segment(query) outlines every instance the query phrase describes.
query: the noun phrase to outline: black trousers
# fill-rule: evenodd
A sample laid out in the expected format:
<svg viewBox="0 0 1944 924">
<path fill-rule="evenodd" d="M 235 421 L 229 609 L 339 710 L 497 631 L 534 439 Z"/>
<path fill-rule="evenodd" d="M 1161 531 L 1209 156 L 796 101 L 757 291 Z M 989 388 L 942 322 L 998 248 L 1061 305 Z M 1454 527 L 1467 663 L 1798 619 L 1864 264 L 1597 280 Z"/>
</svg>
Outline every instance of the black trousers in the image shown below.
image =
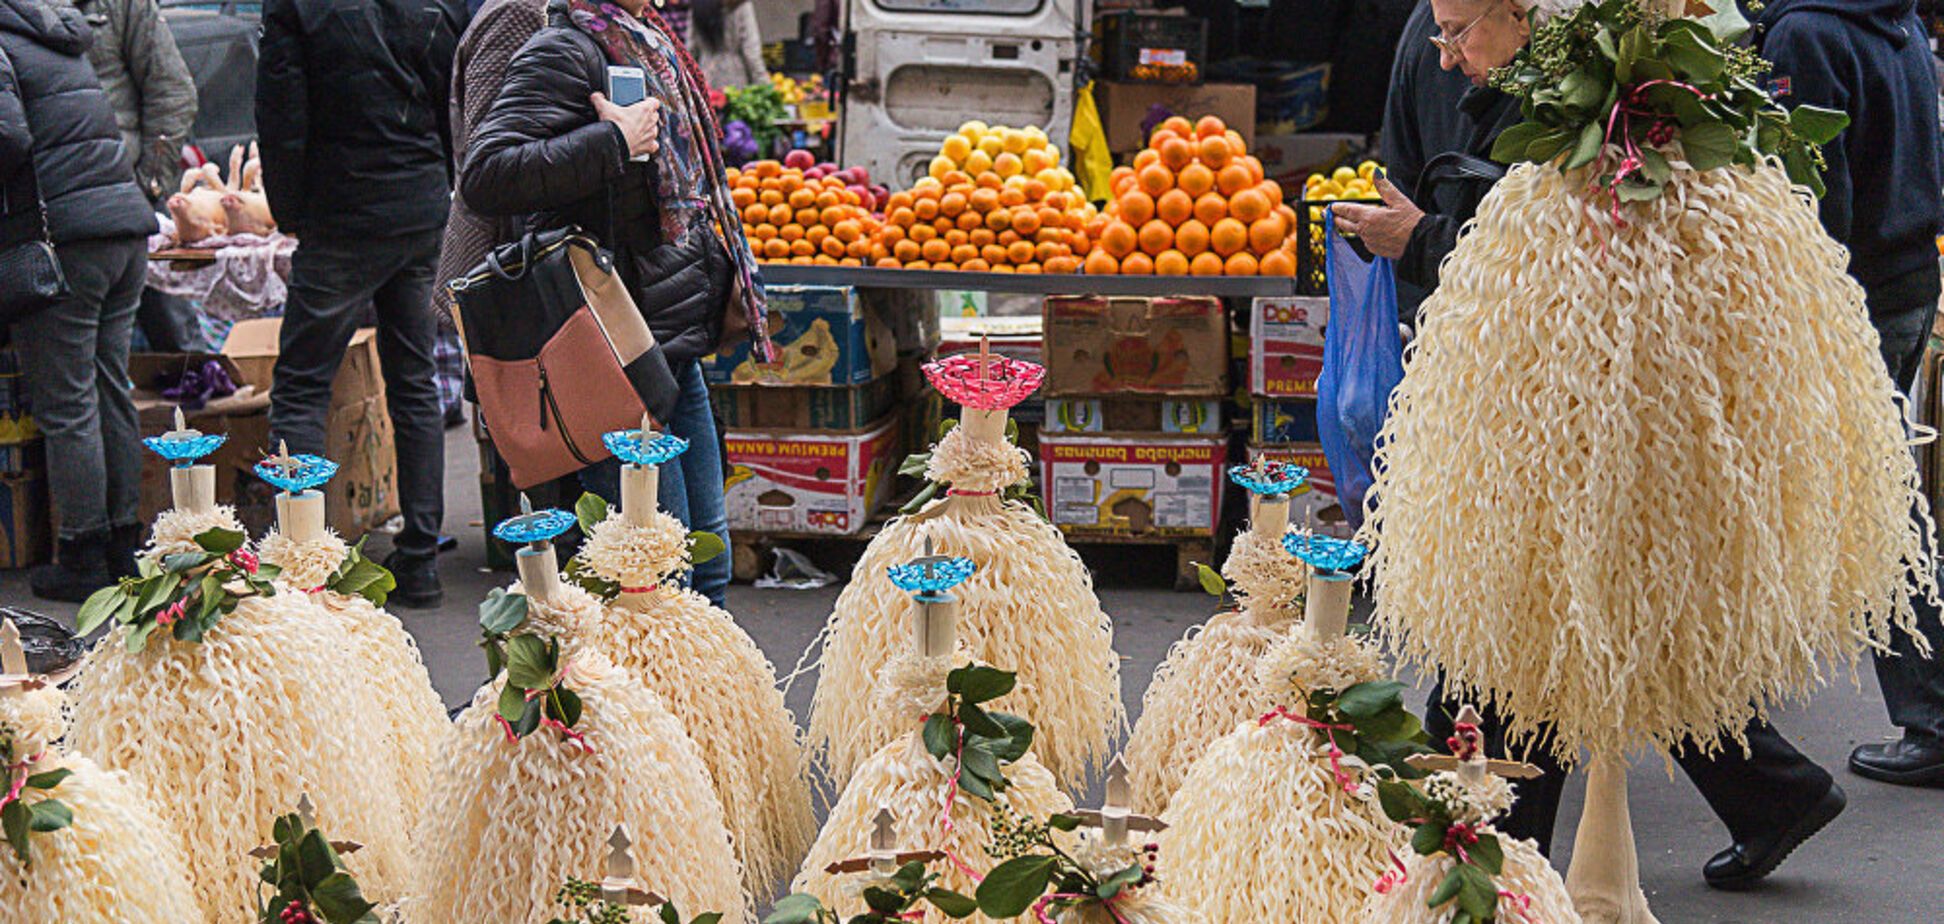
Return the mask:
<svg viewBox="0 0 1944 924">
<path fill-rule="evenodd" d="M 291 452 L 323 454 L 334 379 L 367 301 L 376 311 L 378 348 L 396 444 L 398 489 L 404 524 L 393 545 L 404 556 L 434 558 L 443 515 L 444 433 L 434 354 L 438 325 L 432 304 L 432 288 L 443 229 L 399 236 L 356 239 L 307 235 L 295 253 L 269 409 L 274 439 L 286 440 Z"/>
<path fill-rule="evenodd" d="M 1913 596 L 1919 630 L 1926 638 L 1934 655 L 1924 658 L 1910 637 L 1898 631 L 1893 642 L 1894 655 L 1877 654 L 1874 662 L 1890 719 L 1911 738 L 1944 745 L 1944 659 L 1944 626 L 1938 609 L 1921 596 Z M 1938 309 L 1939 275 L 1936 266 L 1872 289 L 1869 297 L 1872 323 L 1878 330 L 1885 364 L 1900 390 L 1909 395 L 1921 368 L 1926 342 Z"/>
<path fill-rule="evenodd" d="M 1733 841 L 1740 842 L 1786 827 L 1826 793 L 1834 778 L 1799 751 L 1766 722 L 1754 721 L 1745 729 L 1749 746 L 1746 754 L 1731 744 L 1711 758 L 1688 746 L 1673 754 L 1678 764 L 1728 830 Z M 1510 813 L 1494 825 L 1509 836 L 1537 841 L 1540 851 L 1548 856 L 1567 773 L 1542 747 L 1532 747 L 1530 753 L 1512 755 L 1535 765 L 1545 774 L 1541 778 L 1517 783 L 1517 799 Z M 1453 718 L 1463 706 L 1458 700 L 1449 698 L 1441 675 L 1427 705 L 1426 725 L 1433 747 L 1443 751 L 1443 741 L 1452 734 Z M 1487 754 L 1506 754 L 1503 720 L 1493 710 L 1480 707 Z"/>
</svg>

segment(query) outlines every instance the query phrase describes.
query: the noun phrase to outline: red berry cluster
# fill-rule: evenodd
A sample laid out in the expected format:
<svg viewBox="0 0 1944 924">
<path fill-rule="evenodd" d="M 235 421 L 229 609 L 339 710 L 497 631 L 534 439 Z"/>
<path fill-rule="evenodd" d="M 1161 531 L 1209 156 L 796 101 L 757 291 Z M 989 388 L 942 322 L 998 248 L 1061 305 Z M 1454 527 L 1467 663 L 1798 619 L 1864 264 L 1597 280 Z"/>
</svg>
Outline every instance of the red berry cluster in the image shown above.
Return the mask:
<svg viewBox="0 0 1944 924">
<path fill-rule="evenodd" d="M 280 913 L 280 924 L 317 924 L 316 920 L 302 901 L 293 900 Z"/>
<path fill-rule="evenodd" d="M 1646 137 L 1650 145 L 1659 146 L 1664 146 L 1674 141 L 1675 131 L 1675 125 L 1666 120 L 1656 121 L 1649 129 Z"/>
</svg>

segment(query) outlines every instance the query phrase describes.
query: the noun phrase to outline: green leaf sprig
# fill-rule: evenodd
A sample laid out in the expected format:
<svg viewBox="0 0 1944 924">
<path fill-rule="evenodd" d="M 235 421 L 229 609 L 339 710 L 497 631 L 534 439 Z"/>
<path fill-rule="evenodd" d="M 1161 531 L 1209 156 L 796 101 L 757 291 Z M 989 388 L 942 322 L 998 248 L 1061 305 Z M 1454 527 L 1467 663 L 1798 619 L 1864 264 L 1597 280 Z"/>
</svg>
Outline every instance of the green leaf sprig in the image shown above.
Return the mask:
<svg viewBox="0 0 1944 924">
<path fill-rule="evenodd" d="M 1454 865 L 1426 902 L 1431 909 L 1453 903 L 1452 924 L 1489 924 L 1496 921 L 1500 892 L 1495 880 L 1503 871 L 1503 848 L 1494 832 L 1457 820 L 1464 815 L 1464 809 L 1433 798 L 1413 784 L 1394 778 L 1382 780 L 1377 785 L 1378 800 L 1388 818 L 1412 829 L 1411 846 L 1418 855 L 1433 856 L 1443 852 L 1453 859 Z"/>
<path fill-rule="evenodd" d="M 23 868 L 32 868 L 30 841 L 33 834 L 59 831 L 71 825 L 73 818 L 71 807 L 48 794 L 73 773 L 63 768 L 32 774 L 29 759 L 39 755 L 15 755 L 16 743 L 12 730 L 0 730 L 0 759 L 5 761 L 6 774 L 0 781 L 0 832 Z M 37 797 L 30 803 L 29 794 Z"/>
<path fill-rule="evenodd" d="M 273 824 L 274 853 L 260 870 L 260 881 L 275 891 L 266 902 L 259 887 L 259 924 L 378 924 L 374 903 L 367 901 L 334 847 L 317 828 L 306 825 L 300 815 L 294 813 L 279 817 Z"/>
<path fill-rule="evenodd" d="M 899 466 L 898 474 L 924 480 L 925 484 L 913 498 L 900 508 L 900 513 L 907 514 L 915 513 L 936 497 L 948 485 L 927 480 L 932 451 L 909 454 Z M 1042 500 L 1033 489 L 1030 478 L 1004 488 L 1000 495 L 1003 500 L 1019 502 L 1029 507 L 1043 519 L 1047 518 Z M 1017 445 L 1020 433 L 1017 421 L 1009 417 L 1006 422 L 1005 436 L 1009 444 Z M 939 441 L 958 426 L 959 421 L 953 417 L 940 421 L 938 436 Z"/>
<path fill-rule="evenodd" d="M 847 919 L 825 906 L 814 896 L 800 893 L 790 895 L 778 900 L 761 924 L 900 924 L 907 919 L 906 914 L 922 904 L 929 904 L 951 919 L 963 919 L 980 909 L 976 901 L 959 893 L 936 886 L 940 874 L 928 872 L 923 863 L 915 861 L 904 864 L 887 881 L 867 887 L 860 893 L 868 909 Z"/>
<path fill-rule="evenodd" d="M 254 596 L 271 597 L 277 594 L 273 582 L 281 571 L 274 565 L 262 564 L 244 546 L 247 537 L 240 531 L 215 528 L 193 537 L 198 550 L 164 556 L 159 565 L 144 557 L 139 575 L 93 593 L 83 604 L 77 616 L 77 631 L 84 636 L 110 621 L 130 627 L 125 644 L 130 652 L 142 651 L 157 628 L 168 628 L 175 640 L 197 643 L 244 599 Z"/>
<path fill-rule="evenodd" d="M 496 705 L 497 716 L 511 741 L 521 739 L 544 726 L 555 729 L 584 749 L 589 748 L 574 730 L 584 710 L 581 698 L 564 684 L 560 640 L 517 630 L 526 622 L 529 600 L 525 595 L 494 588 L 480 607 L 481 646 L 486 651 L 490 675 L 497 677 L 503 669 L 507 677 Z"/>
<path fill-rule="evenodd" d="M 1634 0 L 1590 0 L 1573 12 L 1534 26 L 1529 43 L 1510 63 L 1492 72 L 1491 85 L 1520 99 L 1525 121 L 1500 133 L 1491 157 L 1503 163 L 1560 161 L 1562 171 L 1597 165 L 1596 184 L 1620 202 L 1659 198 L 1674 173 L 1663 149 L 1678 139 L 1688 164 L 1700 172 L 1738 164 L 1751 167 L 1764 157 L 1779 157 L 1791 181 L 1823 195 L 1821 146 L 1833 140 L 1849 123 L 1846 114 L 1808 105 L 1789 110 L 1776 103 L 1759 84 L 1772 65 L 1739 43 L 1750 27 L 1733 2 L 1703 19 L 1668 18 Z M 1626 154 L 1616 162 L 1607 155 L 1607 144 L 1619 145 Z"/>
<path fill-rule="evenodd" d="M 363 538 L 348 550 L 345 558 L 323 585 L 324 589 L 349 597 L 363 597 L 375 606 L 382 607 L 396 586 L 395 576 L 388 570 L 362 553 Z"/>
<path fill-rule="evenodd" d="M 613 601 L 622 593 L 621 584 L 595 573 L 586 560 L 578 554 L 565 566 L 563 576 L 568 582 L 585 590 L 604 603 Z M 689 532 L 687 539 L 688 562 L 692 566 L 708 562 L 727 552 L 727 545 L 719 534 L 698 530 Z M 590 492 L 582 495 L 575 504 L 575 515 L 582 535 L 591 537 L 596 526 L 610 517 L 610 506 L 604 498 Z"/>
<path fill-rule="evenodd" d="M 635 924 L 635 918 L 627 907 L 608 903 L 601 899 L 601 886 L 597 883 L 570 878 L 556 893 L 556 903 L 568 910 L 568 916 L 552 918 L 547 924 Z M 684 924 L 682 914 L 672 900 L 659 905 L 653 921 L 657 924 Z M 725 916 L 720 912 L 707 912 L 688 920 L 688 924 L 718 924 Z"/>
<path fill-rule="evenodd" d="M 1104 907 L 1127 891 L 1148 886 L 1156 881 L 1154 868 L 1159 846 L 1151 843 L 1142 847 L 1142 860 L 1103 876 L 1085 867 L 1059 846 L 1052 832 L 1073 832 L 1082 820 L 1070 814 L 1052 814 L 1044 824 L 1027 821 L 1003 809 L 995 822 L 995 853 L 1010 857 L 990 871 L 975 892 L 980 912 L 995 920 L 1019 917 L 1030 910 L 1051 908 Z"/>
<path fill-rule="evenodd" d="M 1318 727 L 1328 727 L 1332 743 L 1345 754 L 1356 757 L 1370 767 L 1389 766 L 1396 775 L 1414 779 L 1423 774 L 1405 762 L 1410 755 L 1429 753 L 1428 737 L 1419 718 L 1405 707 L 1402 694 L 1405 685 L 1394 680 L 1378 680 L 1356 684 L 1344 690 L 1313 690 L 1306 699 L 1304 716 Z"/>
<path fill-rule="evenodd" d="M 1016 686 L 1016 674 L 987 666 L 972 665 L 951 670 L 947 678 L 948 701 L 941 711 L 927 717 L 921 733 L 926 752 L 939 761 L 956 767 L 954 781 L 959 790 L 991 802 L 1010 785 L 1003 772 L 1004 765 L 1024 758 L 1034 737 L 1034 726 L 1019 716 L 982 709 L 982 705 L 1009 694 Z"/>
</svg>

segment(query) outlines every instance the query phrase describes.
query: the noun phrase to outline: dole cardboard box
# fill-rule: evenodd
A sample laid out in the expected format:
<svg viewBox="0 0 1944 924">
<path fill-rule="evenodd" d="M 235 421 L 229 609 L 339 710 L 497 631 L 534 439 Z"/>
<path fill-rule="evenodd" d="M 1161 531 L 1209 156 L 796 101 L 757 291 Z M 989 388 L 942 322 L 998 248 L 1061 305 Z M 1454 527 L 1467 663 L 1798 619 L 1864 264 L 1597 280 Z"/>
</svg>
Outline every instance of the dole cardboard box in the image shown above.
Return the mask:
<svg viewBox="0 0 1944 924">
<path fill-rule="evenodd" d="M 899 418 L 892 414 L 867 430 L 845 432 L 728 430 L 725 440 L 731 472 L 724 486 L 731 530 L 848 535 L 861 531 L 877 508 L 888 499 L 898 464 Z"/>
<path fill-rule="evenodd" d="M 1170 398 L 1048 398 L 1046 402 L 1046 420 L 1040 425 L 1043 433 L 1158 432 L 1177 435 L 1214 435 L 1227 433 L 1227 423 L 1222 414 L 1222 402 L 1216 399 Z"/>
<path fill-rule="evenodd" d="M 1325 333 L 1329 312 L 1328 297 L 1297 297 L 1255 298 L 1251 310 L 1250 392 L 1256 396 L 1280 398 L 1315 398 L 1323 365 Z"/>
<path fill-rule="evenodd" d="M 870 302 L 859 298 L 859 289 L 849 286 L 766 286 L 768 332 L 777 351 L 778 362 L 760 364 L 752 354 L 752 343 L 746 342 L 702 359 L 704 377 L 709 384 L 830 387 L 860 385 L 892 372 L 897 362 L 897 337 Z"/>
<path fill-rule="evenodd" d="M 1227 393 L 1228 332 L 1225 310 L 1220 299 L 1209 297 L 1130 297 L 1054 296 L 1046 299 L 1044 310 L 1044 349 L 1048 367 L 1045 391 L 1049 397 L 1082 397 L 1133 394 L 1222 397 Z"/>
<path fill-rule="evenodd" d="M 1219 522 L 1227 439 L 1223 437 L 1170 437 L 1158 434 L 1070 435 L 1042 433 L 1039 443 L 1045 506 L 1053 523 L 1067 533 L 1121 536 L 1211 536 Z"/>
<path fill-rule="evenodd" d="M 1249 445 L 1247 452 L 1250 463 L 1262 458 L 1303 467 L 1309 470 L 1309 477 L 1305 486 L 1292 495 L 1290 518 L 1292 524 L 1325 534 L 1347 539 L 1351 531 L 1337 499 L 1335 483 L 1321 445 L 1316 443 L 1281 445 Z"/>
</svg>

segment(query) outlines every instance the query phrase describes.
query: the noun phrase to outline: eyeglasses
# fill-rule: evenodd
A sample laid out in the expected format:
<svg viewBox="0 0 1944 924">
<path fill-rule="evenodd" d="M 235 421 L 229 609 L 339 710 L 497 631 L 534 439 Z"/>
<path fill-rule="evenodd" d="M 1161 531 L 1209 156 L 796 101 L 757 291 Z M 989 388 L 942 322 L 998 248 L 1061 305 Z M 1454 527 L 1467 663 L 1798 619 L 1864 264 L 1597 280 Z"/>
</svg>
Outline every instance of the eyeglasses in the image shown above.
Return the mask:
<svg viewBox="0 0 1944 924">
<path fill-rule="evenodd" d="M 1441 51 L 1454 58 L 1464 57 L 1463 43 L 1470 32 L 1481 22 L 1499 10 L 1495 4 L 1469 23 L 1455 35 L 1448 38 L 1440 34 L 1429 37 L 1429 41 Z"/>
</svg>

